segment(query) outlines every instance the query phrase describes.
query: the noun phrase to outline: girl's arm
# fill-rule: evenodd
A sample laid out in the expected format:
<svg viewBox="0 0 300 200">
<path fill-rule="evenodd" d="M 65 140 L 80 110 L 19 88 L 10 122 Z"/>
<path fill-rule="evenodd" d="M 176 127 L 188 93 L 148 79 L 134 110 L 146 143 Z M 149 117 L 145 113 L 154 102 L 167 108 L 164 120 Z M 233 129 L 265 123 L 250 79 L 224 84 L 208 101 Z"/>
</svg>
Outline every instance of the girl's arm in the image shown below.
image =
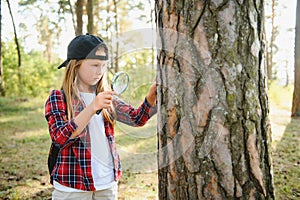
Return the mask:
<svg viewBox="0 0 300 200">
<path fill-rule="evenodd" d="M 156 103 L 156 83 L 153 83 L 150 88 L 148 93 L 145 99 L 141 105 L 137 109 L 126 103 L 117 98 L 116 97 L 113 101 L 114 106 L 116 110 L 117 120 L 131 126 L 143 126 L 148 120 L 151 116 L 155 114 L 157 110 Z"/>
<path fill-rule="evenodd" d="M 64 99 L 63 94 L 60 90 L 53 90 L 50 95 L 46 102 L 45 109 L 45 116 L 48 122 L 49 130 L 52 141 L 62 146 L 78 136 L 88 124 L 91 118 L 96 112 L 97 110 L 109 107 L 111 103 L 112 99 L 112 91 L 103 92 L 97 95 L 93 102 L 85 108 L 75 117 L 68 122 L 67 115 L 67 107 Z"/>
<path fill-rule="evenodd" d="M 153 82 L 151 86 L 150 87 L 150 88 L 146 97 L 147 102 L 151 105 L 149 106 L 155 106 L 156 104 L 156 82 Z"/>
<path fill-rule="evenodd" d="M 99 93 L 96 97 L 92 102 L 92 103 L 83 109 L 74 119 L 75 124 L 77 124 L 77 129 L 72 133 L 71 138 L 74 138 L 78 136 L 88 124 L 93 115 L 95 115 L 98 110 L 106 108 L 109 108 L 112 102 L 112 97 L 114 93 L 113 91 L 106 91 Z"/>
<path fill-rule="evenodd" d="M 59 90 L 53 90 L 50 95 L 46 102 L 45 107 L 45 117 L 48 123 L 49 132 L 51 137 L 52 141 L 60 145 L 61 147 L 70 142 L 70 138 L 73 132 L 77 129 L 77 125 L 74 121 L 74 119 L 68 121 L 67 116 L 67 106 L 65 102 L 63 93 Z"/>
</svg>

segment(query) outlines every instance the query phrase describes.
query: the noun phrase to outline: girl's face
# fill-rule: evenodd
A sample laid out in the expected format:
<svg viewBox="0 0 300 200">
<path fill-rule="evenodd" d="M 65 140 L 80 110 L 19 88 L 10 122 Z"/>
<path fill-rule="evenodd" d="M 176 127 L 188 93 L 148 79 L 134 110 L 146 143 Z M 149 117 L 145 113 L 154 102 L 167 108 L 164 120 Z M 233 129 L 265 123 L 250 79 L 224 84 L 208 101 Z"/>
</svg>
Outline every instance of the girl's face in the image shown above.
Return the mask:
<svg viewBox="0 0 300 200">
<path fill-rule="evenodd" d="M 106 69 L 106 61 L 102 60 L 94 59 L 84 59 L 82 63 L 78 70 L 78 76 L 79 86 L 79 90 L 82 92 L 95 92 L 93 91 L 92 91 L 93 85 L 94 86 L 99 82 L 103 75 Z"/>
</svg>

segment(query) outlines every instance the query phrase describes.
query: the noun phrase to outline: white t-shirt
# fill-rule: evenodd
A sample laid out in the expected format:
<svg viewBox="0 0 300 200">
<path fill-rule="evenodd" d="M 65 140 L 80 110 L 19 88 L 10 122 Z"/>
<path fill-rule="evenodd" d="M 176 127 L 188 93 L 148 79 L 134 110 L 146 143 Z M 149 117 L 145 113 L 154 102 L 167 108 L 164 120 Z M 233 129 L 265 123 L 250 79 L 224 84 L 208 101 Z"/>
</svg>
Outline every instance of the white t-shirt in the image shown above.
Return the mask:
<svg viewBox="0 0 300 200">
<path fill-rule="evenodd" d="M 88 125 L 91 142 L 91 154 L 92 156 L 91 161 L 92 175 L 94 183 L 96 190 L 101 190 L 109 188 L 116 184 L 114 180 L 113 162 L 111 153 L 107 138 L 105 134 L 104 122 L 102 113 L 98 115 L 96 113 L 91 119 Z M 64 186 L 55 181 L 54 182 L 54 188 L 61 191 L 70 192 L 81 192 L 83 191 L 72 188 Z M 91 103 L 96 95 L 92 93 L 80 93 L 87 107 Z"/>
</svg>

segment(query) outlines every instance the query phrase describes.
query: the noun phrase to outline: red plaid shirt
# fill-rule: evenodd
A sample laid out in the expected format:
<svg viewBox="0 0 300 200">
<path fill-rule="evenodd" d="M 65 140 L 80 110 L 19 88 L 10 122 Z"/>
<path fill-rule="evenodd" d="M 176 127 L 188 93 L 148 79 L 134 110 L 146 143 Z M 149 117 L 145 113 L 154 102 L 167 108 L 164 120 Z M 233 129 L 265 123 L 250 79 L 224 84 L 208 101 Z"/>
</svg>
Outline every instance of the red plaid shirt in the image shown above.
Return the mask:
<svg viewBox="0 0 300 200">
<path fill-rule="evenodd" d="M 90 191 L 94 191 L 95 189 L 92 176 L 91 163 L 91 142 L 87 126 L 77 138 L 70 139 L 70 137 L 77 127 L 72 118 L 69 122 L 67 119 L 67 108 L 62 91 L 58 90 L 53 90 L 46 102 L 45 107 L 45 116 L 48 122 L 49 131 L 52 141 L 60 146 L 60 151 L 58 155 L 56 164 L 51 174 L 51 180 L 54 180 L 65 186 L 81 190 Z M 152 107 L 147 103 L 146 98 L 138 109 L 136 109 L 116 98 L 112 101 L 116 111 L 117 120 L 131 126 L 141 126 L 145 124 L 152 115 L 156 113 L 156 107 Z M 117 152 L 114 137 L 114 127 L 108 121 L 104 119 L 105 132 L 108 140 L 113 160 L 115 180 L 119 180 L 121 176 L 121 165 L 118 153 Z M 76 116 L 84 109 L 85 105 L 80 105 L 75 111 Z M 75 101 L 72 103 L 75 105 Z"/>
</svg>

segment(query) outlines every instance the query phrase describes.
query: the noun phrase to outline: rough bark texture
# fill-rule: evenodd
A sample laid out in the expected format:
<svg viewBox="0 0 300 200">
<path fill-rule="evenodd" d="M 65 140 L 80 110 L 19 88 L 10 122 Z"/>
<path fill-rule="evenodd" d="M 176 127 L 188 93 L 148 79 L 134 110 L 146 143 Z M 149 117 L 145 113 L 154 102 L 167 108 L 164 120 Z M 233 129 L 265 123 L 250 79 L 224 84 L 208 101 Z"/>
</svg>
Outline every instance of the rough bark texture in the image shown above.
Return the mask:
<svg viewBox="0 0 300 200">
<path fill-rule="evenodd" d="M 292 117 L 299 117 L 300 115 L 300 1 L 298 0 L 297 1 L 296 22 L 295 41 L 295 65 L 294 88 L 293 101 L 292 108 Z"/>
<path fill-rule="evenodd" d="M 267 74 L 264 65 L 263 23 L 263 0 L 250 1 L 234 0 L 157 0 L 156 5 L 156 18 L 158 34 L 158 106 L 158 141 L 159 151 L 158 155 L 159 171 L 159 199 L 274 199 L 274 193 L 272 179 L 272 167 L 269 153 L 270 135 L 270 125 L 268 119 L 268 101 L 266 87 Z"/>
</svg>

